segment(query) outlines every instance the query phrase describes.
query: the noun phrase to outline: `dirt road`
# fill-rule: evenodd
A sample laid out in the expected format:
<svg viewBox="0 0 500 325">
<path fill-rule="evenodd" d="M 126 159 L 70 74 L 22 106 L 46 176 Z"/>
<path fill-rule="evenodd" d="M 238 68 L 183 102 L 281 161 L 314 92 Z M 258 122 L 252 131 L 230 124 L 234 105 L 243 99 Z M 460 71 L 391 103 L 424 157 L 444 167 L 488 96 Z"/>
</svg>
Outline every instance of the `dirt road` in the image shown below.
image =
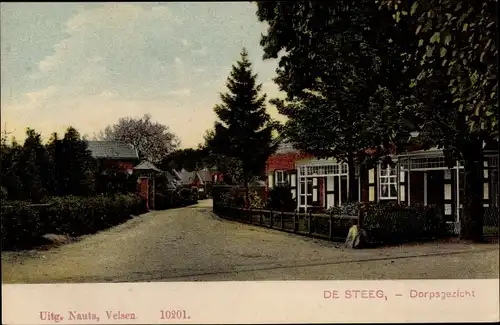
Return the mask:
<svg viewBox="0 0 500 325">
<path fill-rule="evenodd" d="M 2 258 L 3 283 L 105 282 L 146 281 L 166 281 L 257 280 L 384 279 L 486 278 L 499 278 L 499 244 L 470 245 L 462 244 L 427 244 L 364 250 L 349 250 L 341 248 L 339 244 L 317 240 L 220 219 L 211 213 L 211 202 L 206 200 L 195 206 L 171 210 L 151 212 L 133 219 L 123 224 L 91 236 L 84 237 L 80 241 L 47 251 L 3 252 Z"/>
</svg>

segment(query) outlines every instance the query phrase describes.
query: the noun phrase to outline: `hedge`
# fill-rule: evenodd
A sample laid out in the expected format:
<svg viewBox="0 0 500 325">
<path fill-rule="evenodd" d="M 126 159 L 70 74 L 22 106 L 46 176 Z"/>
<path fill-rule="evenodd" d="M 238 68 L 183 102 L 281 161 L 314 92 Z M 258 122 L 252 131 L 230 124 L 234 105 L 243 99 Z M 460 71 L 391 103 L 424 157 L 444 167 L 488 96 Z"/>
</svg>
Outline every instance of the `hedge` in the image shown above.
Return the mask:
<svg viewBox="0 0 500 325">
<path fill-rule="evenodd" d="M 1 231 L 2 249 L 20 249 L 32 247 L 38 243 L 43 235 L 50 233 L 73 236 L 77 236 L 94 233 L 100 230 L 122 223 L 133 215 L 138 215 L 147 211 L 144 200 L 135 194 L 118 194 L 111 196 L 79 197 L 71 196 L 50 198 L 46 200 L 47 206 L 34 206 L 26 202 L 14 202 L 8 205 L 3 204 L 1 208 Z"/>
<path fill-rule="evenodd" d="M 390 244 L 411 241 L 428 240 L 442 237 L 446 237 L 450 235 L 445 221 L 442 216 L 437 213 L 435 206 L 431 205 L 416 204 L 406 205 L 391 203 L 372 203 L 365 205 L 365 216 L 362 226 L 375 241 L 379 241 Z"/>
</svg>

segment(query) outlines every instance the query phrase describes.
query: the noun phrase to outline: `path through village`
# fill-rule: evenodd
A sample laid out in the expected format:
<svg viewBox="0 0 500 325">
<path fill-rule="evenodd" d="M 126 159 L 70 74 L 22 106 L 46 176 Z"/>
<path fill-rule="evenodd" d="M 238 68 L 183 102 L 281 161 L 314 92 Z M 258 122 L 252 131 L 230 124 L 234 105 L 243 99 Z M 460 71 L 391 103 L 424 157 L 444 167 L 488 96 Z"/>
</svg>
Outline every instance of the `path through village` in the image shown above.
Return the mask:
<svg viewBox="0 0 500 325">
<path fill-rule="evenodd" d="M 221 219 L 211 213 L 211 200 L 205 200 L 194 206 L 171 210 L 151 212 L 130 220 L 123 224 L 93 235 L 85 236 L 76 242 L 45 251 L 35 250 L 24 252 L 2 252 L 3 283 L 107 282 L 148 281 L 280 280 L 328 280 L 387 279 L 499 278 L 499 244 L 485 244 L 477 245 L 454 243 L 435 243 L 362 250 L 344 249 L 341 244 L 318 240 Z"/>
</svg>

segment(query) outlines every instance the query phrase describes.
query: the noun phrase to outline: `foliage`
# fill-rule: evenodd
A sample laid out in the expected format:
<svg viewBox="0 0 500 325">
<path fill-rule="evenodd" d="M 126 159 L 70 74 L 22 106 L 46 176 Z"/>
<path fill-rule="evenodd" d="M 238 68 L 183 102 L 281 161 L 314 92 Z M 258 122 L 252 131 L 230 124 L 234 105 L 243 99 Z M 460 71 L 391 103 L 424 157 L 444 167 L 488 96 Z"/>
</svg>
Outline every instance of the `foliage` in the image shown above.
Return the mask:
<svg viewBox="0 0 500 325">
<path fill-rule="evenodd" d="M 97 165 L 97 161 L 93 158 L 91 153 L 88 149 L 86 141 L 84 141 L 76 129 L 69 127 L 66 132 L 63 139 L 59 139 L 56 133 L 53 134 L 52 138 L 46 148 L 52 157 L 51 174 L 53 174 L 55 192 L 50 195 L 72 195 L 81 196 L 90 195 L 95 192 L 95 176 Z"/>
<path fill-rule="evenodd" d="M 468 117 L 466 121 L 469 131 L 487 137 L 498 136 L 497 104 L 498 98 L 497 62 L 498 50 L 497 46 L 498 28 L 497 22 L 498 6 L 498 0 L 475 1 L 469 0 L 418 0 L 414 1 L 388 0 L 379 0 L 380 5 L 393 11 L 393 17 L 398 24 L 402 21 L 411 21 L 415 36 L 419 41 L 418 46 L 415 50 L 402 53 L 408 63 L 419 67 L 419 73 L 412 79 L 412 86 L 425 86 L 428 82 L 433 80 L 437 69 L 445 71 L 448 80 L 447 87 L 450 93 L 454 109 Z"/>
<path fill-rule="evenodd" d="M 54 197 L 47 200 L 49 207 L 35 207 L 26 202 L 17 202 L 1 205 L 1 229 L 2 249 L 28 248 L 38 243 L 41 236 L 48 233 L 75 236 L 90 234 L 125 221 L 132 215 L 136 215 L 146 212 L 145 202 L 139 196 L 132 194 L 121 195 L 84 197 L 69 196 L 63 197 Z"/>
<path fill-rule="evenodd" d="M 219 205 L 235 207 L 247 207 L 245 198 L 246 194 L 246 190 L 244 187 L 223 185 L 218 185 L 212 187 L 212 195 L 214 206 Z M 250 207 L 257 208 L 261 207 L 265 204 L 264 200 L 265 192 L 265 187 L 249 187 Z"/>
<path fill-rule="evenodd" d="M 87 147 L 87 143 L 74 128 L 69 127 L 62 139 L 55 132 L 46 145 L 42 145 L 40 135 L 31 129 L 27 129 L 27 136 L 23 146 L 14 141 L 12 144 L 2 143 L 1 150 L 2 168 L 0 172 L 2 184 L 6 191 L 6 200 L 22 200 L 34 202 L 40 202 L 51 196 L 91 196 L 97 193 L 127 193 L 136 191 L 137 175 L 129 175 L 120 169 L 117 165 L 109 164 L 109 161 L 95 160 Z"/>
<path fill-rule="evenodd" d="M 422 141 L 428 146 L 437 146 L 443 148 L 450 164 L 457 160 L 464 160 L 465 180 L 464 210 L 461 216 L 461 238 L 477 240 L 482 239 L 483 219 L 481 202 L 483 195 L 482 165 L 483 153 L 483 142 L 487 143 L 494 139 L 498 140 L 498 123 L 497 119 L 498 101 L 497 61 L 498 51 L 496 42 L 497 34 L 497 16 L 498 4 L 496 0 L 479 2 L 464 0 L 455 1 L 441 0 L 392 1 L 379 1 L 381 5 L 393 11 L 398 27 L 402 22 L 412 27 L 415 39 L 419 39 L 418 48 L 400 53 L 408 65 L 416 66 L 411 84 L 423 105 L 419 106 L 415 113 L 420 119 Z"/>
<path fill-rule="evenodd" d="M 206 162 L 206 158 L 207 154 L 205 149 L 201 148 L 194 149 L 192 148 L 185 149 L 179 149 L 174 151 L 166 156 L 162 161 L 160 165 L 163 170 L 180 170 L 184 169 L 188 171 L 192 171 L 202 169 L 208 166 Z"/>
<path fill-rule="evenodd" d="M 344 204 L 343 204 L 339 207 L 336 206 L 328 208 L 325 213 L 336 215 L 341 215 L 358 216 L 359 214 L 359 210 L 363 203 L 359 202 L 348 202 Z"/>
<path fill-rule="evenodd" d="M 269 190 L 268 195 L 267 205 L 266 206 L 268 209 L 288 212 L 293 211 L 297 208 L 297 203 L 295 199 L 293 199 L 289 184 L 284 186 L 276 186 Z"/>
<path fill-rule="evenodd" d="M 348 163 L 350 167 L 349 200 L 355 199 L 357 194 L 354 173 L 354 160 L 365 161 L 365 148 L 376 148 L 379 156 L 387 155 L 393 144 L 407 138 L 413 127 L 408 105 L 400 99 L 408 87 L 401 87 L 404 76 L 398 48 L 408 45 L 394 42 L 390 45 L 384 40 L 389 37 L 403 41 L 406 32 L 384 24 L 391 14 L 379 12 L 377 6 L 370 0 L 327 2 L 308 1 L 298 2 L 258 2 L 258 18 L 269 23 L 267 34 L 262 36 L 261 43 L 265 53 L 264 58 L 279 58 L 276 82 L 287 94 L 287 100 L 273 100 L 280 113 L 288 117 L 283 132 L 297 147 L 318 157 L 335 157 Z"/>
<path fill-rule="evenodd" d="M 14 142 L 10 145 L 2 144 L 2 184 L 7 190 L 9 200 L 30 200 L 37 203 L 46 196 L 55 195 L 91 195 L 94 191 L 94 180 L 95 162 L 87 148 L 86 144 L 75 129 L 70 127 L 61 141 L 55 133 L 49 145 L 42 145 L 41 136 L 32 129 L 27 128 L 27 136 L 22 146 Z"/>
<path fill-rule="evenodd" d="M 253 189 L 252 188 L 249 192 L 250 202 L 250 208 L 257 209 L 261 209 L 265 208 L 266 205 L 261 194 L 257 191 Z"/>
<path fill-rule="evenodd" d="M 138 151 L 141 159 L 145 159 L 155 164 L 161 162 L 163 158 L 174 150 L 178 148 L 180 142 L 176 135 L 171 132 L 167 126 L 160 123 L 152 121 L 151 116 L 147 114 L 140 118 L 136 118 L 128 117 L 120 118 L 116 124 L 108 126 L 95 137 L 97 140 L 120 141 L 133 145 Z"/>
<path fill-rule="evenodd" d="M 262 174 L 267 159 L 274 149 L 271 143 L 272 139 L 272 133 L 275 128 L 275 124 L 267 113 L 265 104 L 266 96 L 259 96 L 262 86 L 256 84 L 257 75 L 252 73 L 252 66 L 249 60 L 247 51 L 243 49 L 240 60 L 233 67 L 227 82 L 228 93 L 221 94 L 222 103 L 214 108 L 219 120 L 215 123 L 214 134 L 208 144 L 208 148 L 220 157 L 233 158 L 235 164 L 240 164 L 244 186 L 248 189 L 248 182 L 252 176 Z"/>
<path fill-rule="evenodd" d="M 136 173 L 130 174 L 122 170 L 119 165 L 115 164 L 106 164 L 105 161 L 99 161 L 98 163 L 99 167 L 96 174 L 96 178 L 95 182 L 96 186 L 96 193 L 100 194 L 104 193 L 111 194 L 123 193 L 121 194 L 130 193 L 135 193 L 137 188 L 138 174 Z"/>
<path fill-rule="evenodd" d="M 196 203 L 198 199 L 198 195 L 196 190 L 195 189 L 187 188 L 181 188 L 178 192 L 178 194 L 182 200 L 186 202 L 186 204 L 192 204 Z"/>
<path fill-rule="evenodd" d="M 404 205 L 392 203 L 367 203 L 365 206 L 365 215 L 362 227 L 367 231 L 371 239 L 377 242 L 386 243 L 394 243 L 438 238 L 449 235 L 445 222 L 440 215 L 436 213 L 435 207 L 431 205 L 425 206 L 421 204 Z"/>
<path fill-rule="evenodd" d="M 267 58 L 280 58 L 277 82 L 281 89 L 287 92 L 290 104 L 277 101 L 278 107 L 290 120 L 285 130 L 299 146 L 319 156 L 324 155 L 342 156 L 338 152 L 347 152 L 349 165 L 353 166 L 350 147 L 360 154 L 368 147 L 377 147 L 377 156 L 386 155 L 393 143 L 400 149 L 407 138 L 407 131 L 418 130 L 423 148 L 436 146 L 443 149 L 450 166 L 458 160 L 463 161 L 466 181 L 464 207 L 461 217 L 461 238 L 479 240 L 482 236 L 483 142 L 498 139 L 496 124 L 497 96 L 496 59 L 497 1 L 476 2 L 471 1 L 431 0 L 402 1 L 398 0 L 373 0 L 351 1 L 347 0 L 338 2 L 258 2 L 258 14 L 260 20 L 269 22 L 268 32 L 261 40 Z M 387 24 L 392 15 L 398 24 Z"/>
<path fill-rule="evenodd" d="M 8 192 L 6 188 L 2 186 L 0 188 L 1 193 L 0 191 L 0 198 L 2 201 L 7 199 L 8 195 Z"/>
</svg>

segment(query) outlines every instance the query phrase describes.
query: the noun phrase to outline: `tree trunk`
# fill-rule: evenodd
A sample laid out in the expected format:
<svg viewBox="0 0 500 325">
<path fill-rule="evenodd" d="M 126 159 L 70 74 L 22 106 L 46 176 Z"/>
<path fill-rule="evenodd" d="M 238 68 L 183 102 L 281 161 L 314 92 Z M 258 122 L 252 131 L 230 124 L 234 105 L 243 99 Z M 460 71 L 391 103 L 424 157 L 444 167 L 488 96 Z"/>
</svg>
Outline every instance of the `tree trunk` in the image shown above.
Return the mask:
<svg viewBox="0 0 500 325">
<path fill-rule="evenodd" d="M 249 191 L 248 182 L 248 178 L 245 174 L 243 177 L 244 185 L 245 194 L 246 208 L 249 208 L 250 206 L 250 200 Z"/>
<path fill-rule="evenodd" d="M 353 154 L 351 149 L 348 153 L 348 189 L 349 187 L 348 196 L 348 202 L 353 202 L 357 201 L 358 185 L 358 183 L 355 176 L 355 167 L 356 169 L 354 158 L 354 152 Z"/>
<path fill-rule="evenodd" d="M 484 188 L 483 183 L 483 159 L 482 146 L 477 143 L 470 144 L 468 149 L 465 153 L 465 163 L 464 168 L 465 178 L 464 209 L 460 219 L 460 238 L 466 240 L 481 241 L 483 238 L 483 209 L 482 205 Z"/>
</svg>

